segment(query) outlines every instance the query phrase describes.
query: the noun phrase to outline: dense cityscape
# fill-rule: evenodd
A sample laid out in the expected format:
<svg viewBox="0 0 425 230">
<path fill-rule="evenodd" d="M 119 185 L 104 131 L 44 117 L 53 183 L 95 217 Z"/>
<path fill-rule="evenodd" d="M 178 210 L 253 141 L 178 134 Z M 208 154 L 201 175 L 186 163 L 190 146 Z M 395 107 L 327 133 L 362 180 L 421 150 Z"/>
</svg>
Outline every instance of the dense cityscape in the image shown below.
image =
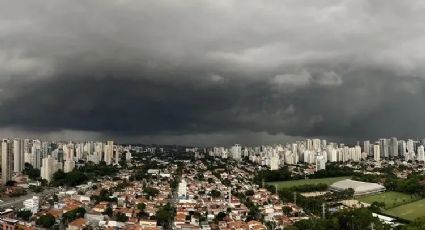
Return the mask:
<svg viewBox="0 0 425 230">
<path fill-rule="evenodd" d="M 425 201 L 424 140 L 402 140 L 382 138 L 375 142 L 364 141 L 362 145 L 349 146 L 330 142 L 322 139 L 308 139 L 287 144 L 247 147 L 236 144 L 229 147 L 204 147 L 145 145 L 123 145 L 112 142 L 56 142 L 17 138 L 13 139 L 3 139 L 1 149 L 1 166 L 2 176 L 0 221 L 6 229 L 37 229 L 41 228 L 68 229 L 204 229 L 208 230 L 223 229 L 384 229 L 421 229 L 425 223 L 417 218 L 425 216 L 420 208 Z M 399 211 L 404 207 L 410 211 Z"/>
<path fill-rule="evenodd" d="M 425 230 L 425 82 L 425 0 L 267 0 L 94 0 L 84 1 L 62 0 L 0 0 L 0 230 L 352 230 Z"/>
</svg>

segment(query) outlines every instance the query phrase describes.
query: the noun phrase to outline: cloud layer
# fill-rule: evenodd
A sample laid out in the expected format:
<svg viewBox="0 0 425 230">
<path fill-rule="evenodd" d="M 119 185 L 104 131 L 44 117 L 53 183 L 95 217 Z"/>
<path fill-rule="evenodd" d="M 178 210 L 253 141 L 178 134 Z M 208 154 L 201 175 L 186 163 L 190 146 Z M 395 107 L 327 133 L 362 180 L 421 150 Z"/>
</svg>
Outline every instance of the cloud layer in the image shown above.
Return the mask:
<svg viewBox="0 0 425 230">
<path fill-rule="evenodd" d="M 140 1 L 124 0 L 106 2 L 99 0 L 85 2 L 48 0 L 43 2 L 25 1 L 0 1 L 0 125 L 5 130 L 15 130 L 48 135 L 69 130 L 74 135 L 116 137 L 123 141 L 180 142 L 199 144 L 238 142 L 255 144 L 301 137 L 320 136 L 332 138 L 360 139 L 384 136 L 425 137 L 423 121 L 425 114 L 423 106 L 425 80 L 424 76 L 425 50 L 422 46 L 425 42 L 425 3 L 421 1 L 370 1 L 362 0 L 326 1 L 280 0 L 264 2 L 235 0 L 187 1 L 162 0 L 154 1 Z"/>
</svg>

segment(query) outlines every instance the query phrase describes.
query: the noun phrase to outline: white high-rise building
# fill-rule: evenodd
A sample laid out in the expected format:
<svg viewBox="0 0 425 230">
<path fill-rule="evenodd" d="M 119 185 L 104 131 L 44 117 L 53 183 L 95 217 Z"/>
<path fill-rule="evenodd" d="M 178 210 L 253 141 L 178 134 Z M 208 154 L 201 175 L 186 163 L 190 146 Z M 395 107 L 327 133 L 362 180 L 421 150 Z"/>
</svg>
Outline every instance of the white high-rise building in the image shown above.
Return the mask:
<svg viewBox="0 0 425 230">
<path fill-rule="evenodd" d="M 104 160 L 108 166 L 109 165 L 112 164 L 113 154 L 114 149 L 114 145 L 113 141 L 107 141 L 107 145 L 105 145 L 104 156 Z"/>
<path fill-rule="evenodd" d="M 399 156 L 401 157 L 405 157 L 407 148 L 406 141 L 402 140 L 400 140 L 398 144 L 399 149 L 398 153 L 399 151 Z"/>
<path fill-rule="evenodd" d="M 298 163 L 299 157 L 298 159 L 298 155 L 289 150 L 286 150 L 284 153 L 284 162 L 287 164 L 293 165 Z"/>
<path fill-rule="evenodd" d="M 7 139 L 3 139 L 2 142 L 2 163 L 1 161 L 2 169 L 2 184 L 4 184 L 8 181 L 12 180 L 14 163 L 13 162 L 14 159 L 13 158 L 12 143 Z"/>
<path fill-rule="evenodd" d="M 306 149 L 309 150 L 313 150 L 313 141 L 311 139 L 307 139 L 306 142 Z"/>
<path fill-rule="evenodd" d="M 241 160 L 242 158 L 242 150 L 240 145 L 238 144 L 234 144 L 236 145 L 232 146 L 230 150 L 232 158 L 236 160 Z"/>
<path fill-rule="evenodd" d="M 389 157 L 389 143 L 388 139 L 384 138 L 383 138 L 379 140 L 381 154 L 381 158 L 385 158 Z"/>
<path fill-rule="evenodd" d="M 77 161 L 83 159 L 84 155 L 84 144 L 82 143 L 78 143 L 77 145 L 76 143 L 75 154 L 75 161 Z"/>
<path fill-rule="evenodd" d="M 319 139 L 314 139 L 312 140 L 313 150 L 317 151 L 317 150 L 321 149 L 321 140 Z"/>
<path fill-rule="evenodd" d="M 120 153 L 117 149 L 117 151 L 115 151 L 115 164 L 118 165 L 120 160 Z"/>
<path fill-rule="evenodd" d="M 126 161 L 128 161 L 126 162 L 131 161 L 132 155 L 130 151 L 126 151 L 126 156 L 125 154 L 126 157 Z"/>
<path fill-rule="evenodd" d="M 270 159 L 270 170 L 278 170 L 279 168 L 279 156 L 277 155 L 273 156 Z"/>
<path fill-rule="evenodd" d="M 32 141 L 28 139 L 24 139 L 24 153 L 28 153 L 31 152 L 32 142 Z"/>
<path fill-rule="evenodd" d="M 407 153 L 410 153 L 415 152 L 414 149 L 414 141 L 410 139 L 408 139 L 406 145 Z"/>
<path fill-rule="evenodd" d="M 363 142 L 363 152 L 365 152 L 368 156 L 372 155 L 370 149 L 370 142 L 371 141 L 367 140 Z"/>
<path fill-rule="evenodd" d="M 314 164 L 316 159 L 315 153 L 312 151 L 306 150 L 304 153 L 304 162 L 310 164 Z"/>
<path fill-rule="evenodd" d="M 373 147 L 374 160 L 376 161 L 380 161 L 381 158 L 380 157 L 381 155 L 380 146 L 379 144 L 375 144 Z"/>
<path fill-rule="evenodd" d="M 329 145 L 326 151 L 328 156 L 327 158 L 329 162 L 337 162 L 338 160 L 338 155 L 337 150 L 330 145 Z"/>
<path fill-rule="evenodd" d="M 415 152 L 407 152 L 405 156 L 405 161 L 414 161 L 416 159 L 416 155 Z"/>
<path fill-rule="evenodd" d="M 391 139 L 390 148 L 390 157 L 397 157 L 399 156 L 398 149 L 398 141 L 396 137 L 392 137 Z"/>
<path fill-rule="evenodd" d="M 24 140 L 20 139 L 16 139 L 14 140 L 13 141 L 13 155 L 14 167 L 13 171 L 16 173 L 17 173 L 21 172 L 24 168 Z"/>
<path fill-rule="evenodd" d="M 361 152 L 361 147 L 358 145 L 357 144 L 354 148 L 350 148 L 351 152 L 351 160 L 357 162 L 361 161 L 362 157 Z"/>
<path fill-rule="evenodd" d="M 63 147 L 63 149 L 65 156 L 65 161 L 74 161 L 74 145 L 71 143 L 69 143 L 69 144 Z"/>
<path fill-rule="evenodd" d="M 316 158 L 316 172 L 320 170 L 325 170 L 326 168 L 326 158 L 322 155 L 318 156 Z"/>
<path fill-rule="evenodd" d="M 94 151 L 96 152 L 91 153 L 93 154 L 88 155 L 88 161 L 92 161 L 94 164 L 98 164 L 102 159 L 101 158 L 101 153 Z"/>
<path fill-rule="evenodd" d="M 34 214 L 38 212 L 39 208 L 39 198 L 38 196 L 34 196 L 31 198 L 23 201 L 23 203 L 24 209 L 29 210 Z"/>
<path fill-rule="evenodd" d="M 327 145 L 327 141 L 324 139 L 322 140 L 321 141 L 321 148 L 324 149 L 325 149 Z"/>
<path fill-rule="evenodd" d="M 417 153 L 418 151 L 417 156 L 417 160 L 420 161 L 425 161 L 425 152 L 423 144 L 422 146 L 421 144 L 418 148 Z"/>
<path fill-rule="evenodd" d="M 48 156 L 42 159 L 42 165 L 40 170 L 41 178 L 46 180 L 49 182 L 52 180 L 53 174 L 59 170 L 60 169 L 59 162 L 57 162 L 54 158 L 49 155 Z"/>
<path fill-rule="evenodd" d="M 41 150 L 34 145 L 33 147 L 32 145 L 31 156 L 31 160 L 30 164 L 35 168 L 40 169 L 42 165 L 42 157 Z"/>
<path fill-rule="evenodd" d="M 71 172 L 75 167 L 75 161 L 66 160 L 64 163 L 64 172 L 67 173 Z"/>
<path fill-rule="evenodd" d="M 178 185 L 178 197 L 181 199 L 185 199 L 187 196 L 187 182 L 183 179 Z"/>
<path fill-rule="evenodd" d="M 23 164 L 28 163 L 32 165 L 32 153 L 30 152 L 25 152 L 24 155 L 24 161 L 25 163 Z"/>
</svg>

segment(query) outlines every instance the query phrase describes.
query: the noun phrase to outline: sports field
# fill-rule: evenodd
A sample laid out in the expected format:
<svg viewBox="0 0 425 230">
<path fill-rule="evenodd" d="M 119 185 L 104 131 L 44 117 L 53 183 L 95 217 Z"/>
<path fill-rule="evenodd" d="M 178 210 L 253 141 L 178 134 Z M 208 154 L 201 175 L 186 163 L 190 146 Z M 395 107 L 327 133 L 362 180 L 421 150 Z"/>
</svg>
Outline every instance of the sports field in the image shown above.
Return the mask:
<svg viewBox="0 0 425 230">
<path fill-rule="evenodd" d="M 388 209 L 405 204 L 418 200 L 419 199 L 415 196 L 408 194 L 397 192 L 389 191 L 391 192 L 385 192 L 377 194 L 369 195 L 355 198 L 358 200 L 358 201 L 371 204 L 376 201 L 377 202 L 381 202 L 385 203 L 385 209 Z"/>
<path fill-rule="evenodd" d="M 419 217 L 425 217 L 425 209 L 424 211 L 425 203 L 425 199 L 421 199 L 423 200 L 420 200 L 403 205 L 390 209 L 385 211 L 387 214 L 403 218 L 409 220 L 414 220 Z"/>
<path fill-rule="evenodd" d="M 310 179 L 302 180 L 304 179 L 298 180 L 287 181 L 267 182 L 267 184 L 273 185 L 278 187 L 278 189 L 282 188 L 286 188 L 303 185 L 310 184 L 316 184 L 323 183 L 329 185 L 341 180 L 350 179 L 350 177 L 334 177 L 330 178 L 324 178 L 314 179 Z"/>
</svg>

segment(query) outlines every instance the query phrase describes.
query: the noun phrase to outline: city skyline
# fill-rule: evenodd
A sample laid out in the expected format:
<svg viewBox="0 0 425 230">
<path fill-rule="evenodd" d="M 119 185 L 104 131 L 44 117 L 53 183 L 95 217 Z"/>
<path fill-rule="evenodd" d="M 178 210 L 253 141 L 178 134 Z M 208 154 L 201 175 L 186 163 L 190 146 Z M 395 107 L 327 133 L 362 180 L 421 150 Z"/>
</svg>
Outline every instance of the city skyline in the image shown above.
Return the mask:
<svg viewBox="0 0 425 230">
<path fill-rule="evenodd" d="M 425 136 L 423 100 L 425 96 L 423 37 L 424 4 L 420 1 L 318 1 L 312 2 L 294 1 L 252 2 L 240 1 L 188 1 L 180 2 L 158 1 L 131 1 L 115 2 L 93 1 L 89 3 L 47 0 L 36 4 L 30 1 L 16 2 L 0 1 L 0 41 L 2 45 L 0 51 L 0 136 L 25 136 L 73 139 L 113 139 L 121 142 L 202 144 L 206 145 L 238 143 L 266 144 L 308 137 L 317 137 L 347 140 L 372 139 L 382 136 L 415 137 Z"/>
<path fill-rule="evenodd" d="M 418 0 L 271 0 L 267 1 L 233 0 L 97 0 L 83 1 L 53 0 L 33 1 L 0 1 L 0 230 L 35 230 L 39 229 L 72 230 L 116 229 L 129 230 L 373 230 L 425 230 L 425 114 L 425 2 Z"/>
</svg>

